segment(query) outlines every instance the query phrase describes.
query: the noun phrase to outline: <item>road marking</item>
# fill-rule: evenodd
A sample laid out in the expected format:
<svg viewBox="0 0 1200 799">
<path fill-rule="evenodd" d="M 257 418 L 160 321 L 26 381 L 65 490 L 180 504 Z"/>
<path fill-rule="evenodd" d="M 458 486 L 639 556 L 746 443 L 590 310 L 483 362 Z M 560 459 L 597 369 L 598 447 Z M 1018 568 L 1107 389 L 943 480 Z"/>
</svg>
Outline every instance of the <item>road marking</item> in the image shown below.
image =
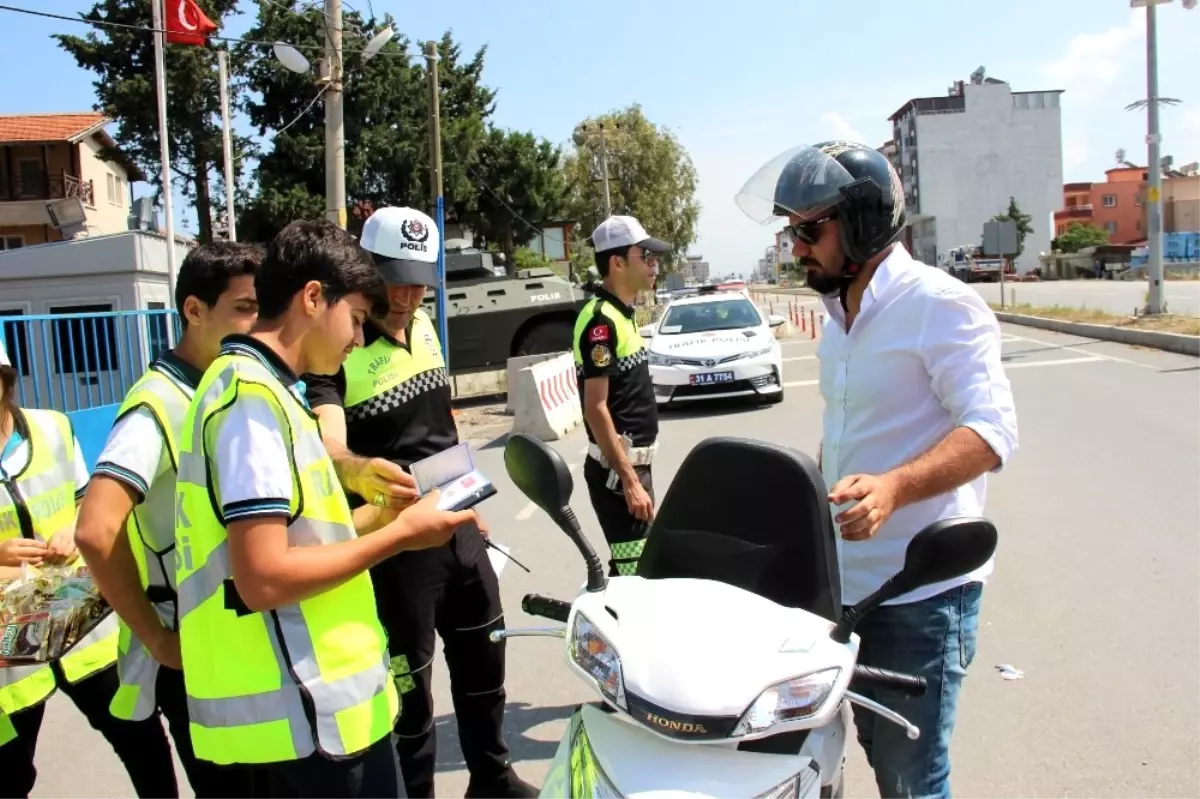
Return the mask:
<svg viewBox="0 0 1200 799">
<path fill-rule="evenodd" d="M 1107 359 L 1099 356 L 1091 355 L 1078 358 L 1060 359 L 1045 361 L 1039 361 L 1009 364 L 1004 365 L 1005 372 L 1012 369 L 1022 368 L 1043 367 L 1103 361 Z"/>
<path fill-rule="evenodd" d="M 1091 345 L 1083 344 L 1066 345 L 1013 334 L 1005 334 L 1005 341 L 1017 341 L 1040 345 L 1044 347 L 1091 356 L 1098 359 L 1133 365 L 1148 369 L 1155 369 L 1155 366 L 1116 356 L 1084 350 L 1079 348 Z M 1098 339 L 1089 341 L 1100 344 L 1108 343 L 1119 344 L 1119 342 L 1108 342 Z M 1024 353 L 1016 352 L 1011 355 L 1020 355 Z"/>
<path fill-rule="evenodd" d="M 814 360 L 819 356 L 813 355 L 807 355 L 805 356 L 798 356 L 786 358 L 783 358 L 782 361 L 786 362 L 808 360 Z"/>
<path fill-rule="evenodd" d="M 816 385 L 820 382 L 817 378 L 812 380 L 797 381 L 787 382 L 783 384 L 784 387 L 807 386 Z"/>
</svg>

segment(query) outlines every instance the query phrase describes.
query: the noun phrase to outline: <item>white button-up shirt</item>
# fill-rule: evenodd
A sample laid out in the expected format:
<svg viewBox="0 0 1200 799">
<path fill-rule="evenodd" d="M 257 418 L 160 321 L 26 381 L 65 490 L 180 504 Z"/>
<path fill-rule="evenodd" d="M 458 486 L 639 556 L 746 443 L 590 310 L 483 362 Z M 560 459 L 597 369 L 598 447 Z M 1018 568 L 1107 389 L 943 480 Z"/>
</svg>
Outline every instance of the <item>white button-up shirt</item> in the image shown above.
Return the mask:
<svg viewBox="0 0 1200 799">
<path fill-rule="evenodd" d="M 899 243 L 873 275 L 852 328 L 846 331 L 846 316 L 837 297 L 822 299 L 828 313 L 817 353 L 820 365 L 820 388 L 825 404 L 823 415 L 822 473 L 828 489 L 847 475 L 880 474 L 911 461 L 930 450 L 958 426 L 976 431 L 998 456 L 1003 468 L 1017 447 L 1017 425 L 1013 397 L 1001 360 L 1002 333 L 994 314 L 974 290 L 939 269 L 915 261 Z M 854 604 L 869 595 L 902 568 L 908 543 L 914 535 L 935 521 L 954 516 L 983 516 L 986 493 L 986 475 L 955 490 L 897 510 L 870 540 L 855 542 L 837 538 L 844 604 Z M 919 601 L 970 581 L 984 581 L 994 568 L 991 560 L 974 573 L 917 589 L 888 604 Z M 831 508 L 834 515 L 856 504 L 852 502 Z"/>
</svg>

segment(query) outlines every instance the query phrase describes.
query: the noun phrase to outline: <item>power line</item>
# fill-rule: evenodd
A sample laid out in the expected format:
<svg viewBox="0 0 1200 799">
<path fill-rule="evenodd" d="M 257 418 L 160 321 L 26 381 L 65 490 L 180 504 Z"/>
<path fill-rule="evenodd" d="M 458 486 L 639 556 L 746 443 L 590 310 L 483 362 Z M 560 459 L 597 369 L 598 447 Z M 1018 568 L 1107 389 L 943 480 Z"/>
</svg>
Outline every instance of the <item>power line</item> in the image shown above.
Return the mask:
<svg viewBox="0 0 1200 799">
<path fill-rule="evenodd" d="M 132 25 L 101 20 L 92 20 L 0 4 L 0 11 L 6 11 L 33 16 L 88 25 L 93 27 L 119 29 L 145 33 L 170 33 L 165 29 L 158 29 L 151 26 Z M 252 45 L 262 47 L 273 48 L 276 43 L 242 38 L 217 36 L 209 34 L 206 39 L 230 43 Z M 420 54 L 382 50 L 377 55 L 389 57 L 411 58 L 418 57 Z M 295 49 L 324 53 L 326 48 L 321 45 L 288 44 Z M 365 49 L 344 49 L 343 54 L 363 53 Z"/>
</svg>

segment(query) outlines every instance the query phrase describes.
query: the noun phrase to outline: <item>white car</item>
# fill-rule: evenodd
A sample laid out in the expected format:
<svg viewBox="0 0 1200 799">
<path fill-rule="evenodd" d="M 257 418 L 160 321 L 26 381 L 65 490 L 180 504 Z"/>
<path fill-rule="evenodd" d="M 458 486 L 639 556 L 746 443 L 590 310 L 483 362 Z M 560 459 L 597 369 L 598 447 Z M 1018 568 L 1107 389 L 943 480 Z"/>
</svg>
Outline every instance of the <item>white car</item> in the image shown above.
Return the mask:
<svg viewBox="0 0 1200 799">
<path fill-rule="evenodd" d="M 787 320 L 781 316 L 766 316 L 740 291 L 705 293 L 672 301 L 658 323 L 641 329 L 647 339 L 649 366 L 659 406 L 707 399 L 756 396 L 773 403 L 783 400 L 782 360 L 780 347 L 773 330 Z"/>
</svg>

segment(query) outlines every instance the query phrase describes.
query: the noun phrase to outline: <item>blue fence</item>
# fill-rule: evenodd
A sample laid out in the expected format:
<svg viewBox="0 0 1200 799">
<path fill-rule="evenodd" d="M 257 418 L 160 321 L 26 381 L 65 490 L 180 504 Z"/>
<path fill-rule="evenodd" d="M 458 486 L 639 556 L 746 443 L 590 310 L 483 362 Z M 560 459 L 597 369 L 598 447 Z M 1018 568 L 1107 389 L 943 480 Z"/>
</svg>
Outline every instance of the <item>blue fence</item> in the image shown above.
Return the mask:
<svg viewBox="0 0 1200 799">
<path fill-rule="evenodd" d="M 78 440 L 90 468 L 103 445 L 117 408 L 127 391 L 160 353 L 173 347 L 180 337 L 179 319 L 174 309 L 68 314 L 17 315 L 0 310 L 0 339 L 17 374 L 16 391 L 21 407 L 54 409 L 70 414 Z"/>
</svg>

